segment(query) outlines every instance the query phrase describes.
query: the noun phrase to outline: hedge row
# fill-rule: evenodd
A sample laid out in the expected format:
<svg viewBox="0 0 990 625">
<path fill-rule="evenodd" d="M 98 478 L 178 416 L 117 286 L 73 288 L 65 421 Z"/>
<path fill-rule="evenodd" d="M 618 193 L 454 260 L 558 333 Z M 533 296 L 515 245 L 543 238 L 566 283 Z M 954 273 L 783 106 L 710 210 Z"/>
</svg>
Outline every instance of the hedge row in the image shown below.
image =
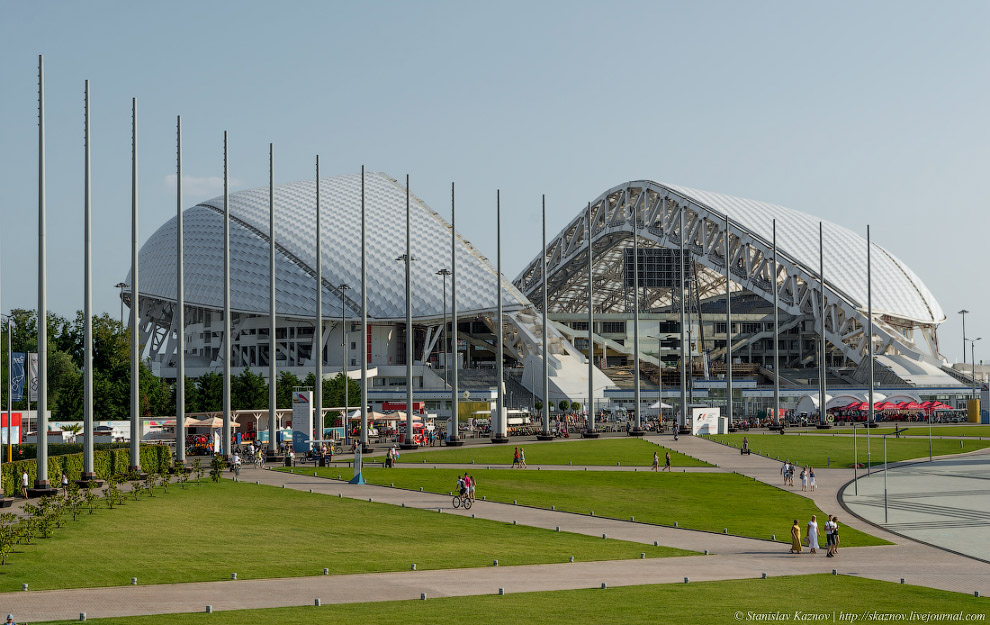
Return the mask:
<svg viewBox="0 0 990 625">
<path fill-rule="evenodd" d="M 48 452 L 49 456 L 58 456 L 70 454 L 83 453 L 83 443 L 57 443 L 48 445 Z M 19 460 L 37 459 L 37 444 L 22 444 L 13 446 L 13 455 Z M 126 449 L 130 447 L 128 442 L 116 442 L 114 443 L 94 443 L 93 448 L 97 450 Z"/>
<path fill-rule="evenodd" d="M 130 454 L 129 449 L 94 450 L 93 463 L 94 471 L 99 478 L 105 480 L 114 475 L 126 474 L 130 466 Z M 8 496 L 20 493 L 21 475 L 26 469 L 29 479 L 29 484 L 33 486 L 37 473 L 37 460 L 20 460 L 12 462 L 2 464 L 2 482 L 4 491 Z M 56 456 L 48 456 L 48 477 L 50 485 L 58 487 L 62 472 L 65 471 L 71 481 L 80 479 L 83 468 L 83 453 Z M 173 465 L 171 448 L 163 445 L 143 445 L 140 449 L 140 462 L 142 470 L 148 473 L 167 472 Z"/>
</svg>

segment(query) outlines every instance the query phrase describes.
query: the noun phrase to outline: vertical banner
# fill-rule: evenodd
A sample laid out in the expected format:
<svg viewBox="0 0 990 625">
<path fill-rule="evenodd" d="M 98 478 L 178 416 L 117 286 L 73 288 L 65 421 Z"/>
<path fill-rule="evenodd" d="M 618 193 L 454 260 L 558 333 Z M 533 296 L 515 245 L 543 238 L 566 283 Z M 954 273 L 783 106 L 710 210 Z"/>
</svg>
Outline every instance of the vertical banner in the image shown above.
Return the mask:
<svg viewBox="0 0 990 625">
<path fill-rule="evenodd" d="M 28 369 L 28 377 L 30 385 L 29 394 L 29 401 L 34 402 L 38 401 L 39 382 L 38 379 L 38 353 L 27 353 Z"/>
<path fill-rule="evenodd" d="M 292 416 L 293 435 L 292 439 L 293 451 L 303 453 L 309 450 L 311 446 L 314 413 L 313 408 L 313 391 L 293 391 Z"/>
<path fill-rule="evenodd" d="M 25 353 L 17 352 L 12 354 L 11 369 L 12 399 L 15 401 L 22 401 L 23 399 L 25 380 Z"/>
</svg>

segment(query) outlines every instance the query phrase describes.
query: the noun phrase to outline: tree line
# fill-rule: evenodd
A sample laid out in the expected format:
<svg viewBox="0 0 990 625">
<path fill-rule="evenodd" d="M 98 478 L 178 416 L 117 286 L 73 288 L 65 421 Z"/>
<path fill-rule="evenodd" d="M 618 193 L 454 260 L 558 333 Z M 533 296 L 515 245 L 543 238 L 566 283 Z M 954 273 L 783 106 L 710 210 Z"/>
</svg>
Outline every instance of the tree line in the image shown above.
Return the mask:
<svg viewBox="0 0 990 625">
<path fill-rule="evenodd" d="M 121 420 L 130 418 L 131 369 L 130 346 L 130 330 L 119 321 L 105 314 L 93 317 L 93 399 L 95 420 Z M 82 311 L 77 311 L 74 320 L 52 313 L 47 314 L 48 358 L 48 406 L 53 419 L 70 421 L 83 419 L 84 318 Z M 176 385 L 153 374 L 144 361 L 139 364 L 139 391 L 142 416 L 175 416 Z M 188 412 L 222 411 L 223 375 L 211 371 L 197 378 L 186 378 L 184 409 Z M 231 406 L 233 410 L 267 410 L 269 399 L 268 384 L 263 376 L 248 369 L 231 379 Z M 12 352 L 38 352 L 37 316 L 33 310 L 15 309 L 10 312 L 13 326 Z M 276 388 L 278 408 L 291 408 L 292 390 L 298 387 L 315 388 L 316 378 L 313 372 L 302 379 L 290 372 L 284 370 L 278 377 Z M 323 380 L 323 406 L 344 406 L 344 376 Z M 2 388 L 0 398 L 3 411 L 7 406 L 8 382 L 8 331 L 4 322 L 0 336 L 2 347 Z M 348 379 L 348 406 L 360 405 L 360 384 Z M 13 402 L 13 410 L 28 410 L 26 387 L 23 400 Z"/>
</svg>

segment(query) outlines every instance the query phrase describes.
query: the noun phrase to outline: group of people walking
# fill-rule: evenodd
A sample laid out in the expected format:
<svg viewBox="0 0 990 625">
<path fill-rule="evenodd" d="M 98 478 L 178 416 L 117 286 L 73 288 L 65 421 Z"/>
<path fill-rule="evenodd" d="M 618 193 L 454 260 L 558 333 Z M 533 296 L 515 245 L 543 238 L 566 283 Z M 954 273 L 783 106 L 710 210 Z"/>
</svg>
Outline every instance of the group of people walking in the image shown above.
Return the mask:
<svg viewBox="0 0 990 625">
<path fill-rule="evenodd" d="M 814 469 L 809 466 L 801 468 L 799 476 L 801 484 L 801 490 L 807 492 L 814 492 L 816 489 L 816 481 Z M 794 486 L 794 475 L 796 471 L 796 467 L 787 459 L 782 466 L 780 472 L 783 477 L 783 482 L 785 486 Z"/>
<path fill-rule="evenodd" d="M 838 550 L 839 538 L 839 528 L 837 516 L 830 515 L 824 526 L 827 545 L 826 557 L 834 557 Z M 816 515 L 812 515 L 811 519 L 807 524 L 805 534 L 810 553 L 816 554 L 819 548 L 819 539 L 821 534 Z M 790 553 L 797 554 L 802 553 L 802 529 L 799 521 L 795 519 L 791 528 L 791 546 Z"/>
<path fill-rule="evenodd" d="M 659 459 L 658 452 L 655 452 L 653 457 L 652 468 L 654 472 L 659 472 Z M 669 451 L 665 453 L 665 462 L 663 470 L 666 471 L 670 471 L 671 467 L 671 460 Z"/>
<path fill-rule="evenodd" d="M 522 447 L 515 447 L 514 451 L 512 468 L 520 467 L 518 468 L 527 468 L 524 451 Z"/>
</svg>

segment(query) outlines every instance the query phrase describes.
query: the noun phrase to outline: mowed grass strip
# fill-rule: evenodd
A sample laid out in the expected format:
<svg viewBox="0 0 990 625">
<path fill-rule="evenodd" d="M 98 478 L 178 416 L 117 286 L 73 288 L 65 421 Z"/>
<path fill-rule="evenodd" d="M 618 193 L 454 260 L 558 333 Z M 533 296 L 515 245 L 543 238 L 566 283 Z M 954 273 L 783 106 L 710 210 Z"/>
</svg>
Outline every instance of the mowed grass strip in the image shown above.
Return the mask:
<svg viewBox="0 0 990 625">
<path fill-rule="evenodd" d="M 684 555 L 690 552 L 621 541 L 604 541 L 587 536 L 470 518 L 245 483 L 221 482 L 187 486 L 184 491 L 173 485 L 169 492 L 109 510 L 102 506 L 92 515 L 85 513 L 47 539 L 35 539 L 33 545 L 19 545 L 0 569 L 0 591 L 20 590 L 24 582 L 33 590 L 82 587 L 126 585 L 136 576 L 141 585 L 230 579 L 232 572 L 242 579 L 320 575 L 326 566 L 332 574 L 343 574 L 409 570 L 412 562 L 421 570 L 489 566 L 494 558 L 504 565 L 566 562 L 570 555 L 581 561 L 638 558 L 642 551 L 649 557 Z"/>
<path fill-rule="evenodd" d="M 742 445 L 743 438 L 747 436 L 752 451 L 783 461 L 788 460 L 800 466 L 847 468 L 854 464 L 854 445 L 858 450 L 858 463 L 865 465 L 867 461 L 867 438 L 864 432 L 859 432 L 854 443 L 853 437 L 789 433 L 782 436 L 778 434 L 744 434 L 740 433 L 709 436 L 711 440 L 738 447 Z M 925 458 L 929 457 L 929 442 L 927 437 L 900 438 L 887 437 L 887 462 Z M 990 447 L 990 441 L 968 440 L 946 440 L 932 439 L 933 454 L 937 456 L 963 453 Z M 883 439 L 871 432 L 869 444 L 873 466 L 884 464 Z"/>
<path fill-rule="evenodd" d="M 931 433 L 933 437 L 943 436 L 960 437 L 990 437 L 990 426 L 976 425 L 969 426 L 959 425 L 940 425 L 932 424 Z M 925 423 L 905 423 L 897 424 L 900 429 L 909 428 L 903 436 L 929 437 L 929 426 Z M 884 426 L 870 429 L 870 437 L 894 432 L 893 423 L 889 427 L 885 424 Z M 837 428 L 827 431 L 827 433 L 846 434 L 853 435 L 853 428 L 844 426 L 837 426 Z M 865 436 L 866 428 L 857 426 L 856 431 L 857 435 Z M 802 429 L 801 432 L 813 433 L 822 432 L 815 429 Z"/>
<path fill-rule="evenodd" d="M 864 614 L 899 615 L 887 620 L 911 620 L 911 614 L 963 614 L 962 620 L 976 621 L 990 609 L 986 599 L 966 594 L 841 575 L 809 575 L 683 584 L 650 585 L 562 591 L 438 598 L 425 601 L 395 601 L 204 613 L 168 615 L 167 622 L 173 625 L 240 625 L 244 623 L 278 623 L 282 625 L 310 625 L 314 623 L 374 623 L 378 625 L 459 625 L 465 623 L 483 623 L 487 625 L 537 625 L 621 623 L 625 625 L 655 625 L 660 622 L 681 625 L 706 625 L 752 621 L 777 623 L 804 620 L 832 623 L 837 611 L 860 617 Z M 156 625 L 164 621 L 162 616 L 90 619 L 102 625 Z"/>
<path fill-rule="evenodd" d="M 822 524 L 827 517 L 811 500 L 737 474 L 719 473 L 675 473 L 633 472 L 481 469 L 468 471 L 477 481 L 477 499 L 510 503 L 548 509 L 555 505 L 557 510 L 627 520 L 632 516 L 637 521 L 670 526 L 677 522 L 679 527 L 721 533 L 724 527 L 732 534 L 768 540 L 776 534 L 778 542 L 789 542 L 790 528 L 795 518 L 801 520 L 802 527 L 814 513 Z M 455 490 L 457 476 L 465 471 L 454 469 L 401 468 L 392 470 L 366 468 L 363 473 L 365 481 L 372 484 L 427 491 L 444 494 Z M 841 537 L 845 546 L 885 545 L 890 543 L 845 526 Z M 317 469 L 323 477 L 336 477 L 340 469 Z M 827 511 L 842 516 L 842 510 Z"/>
<path fill-rule="evenodd" d="M 654 452 L 658 453 L 662 466 L 665 452 L 670 452 L 673 465 L 684 467 L 703 467 L 712 466 L 705 462 L 638 438 L 602 438 L 593 440 L 565 440 L 546 443 L 526 444 L 533 441 L 521 441 L 503 445 L 468 445 L 461 447 L 400 454 L 399 463 L 412 464 L 432 463 L 445 464 L 511 465 L 515 447 L 523 446 L 527 465 L 559 465 L 614 466 L 619 463 L 624 466 L 651 466 Z M 375 459 L 381 459 L 385 456 L 376 456 Z"/>
</svg>

